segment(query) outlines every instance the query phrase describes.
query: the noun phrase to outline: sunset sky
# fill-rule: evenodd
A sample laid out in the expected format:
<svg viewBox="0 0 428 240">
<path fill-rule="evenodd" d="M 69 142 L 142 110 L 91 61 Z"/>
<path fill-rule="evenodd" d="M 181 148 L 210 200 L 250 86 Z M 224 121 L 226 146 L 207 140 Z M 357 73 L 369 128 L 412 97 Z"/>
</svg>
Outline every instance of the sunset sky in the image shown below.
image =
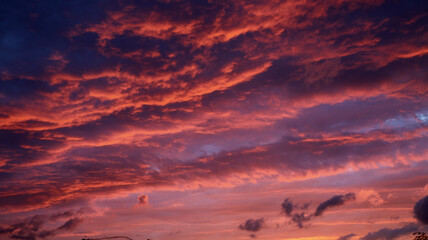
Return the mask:
<svg viewBox="0 0 428 240">
<path fill-rule="evenodd" d="M 136 240 L 234 240 L 255 239 L 278 240 L 341 240 L 412 239 L 411 232 L 428 230 L 428 104 L 428 0 L 235 0 L 151 1 L 69 0 L 0 1 L 0 239 L 44 239 L 75 240 L 123 235 Z"/>
</svg>

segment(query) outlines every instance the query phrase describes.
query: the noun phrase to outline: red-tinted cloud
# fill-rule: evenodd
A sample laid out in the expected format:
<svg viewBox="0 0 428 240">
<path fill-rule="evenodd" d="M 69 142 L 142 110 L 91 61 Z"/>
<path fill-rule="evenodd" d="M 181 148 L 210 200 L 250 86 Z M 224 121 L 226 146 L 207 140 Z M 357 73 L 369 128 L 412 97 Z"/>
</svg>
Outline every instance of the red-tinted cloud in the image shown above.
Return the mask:
<svg viewBox="0 0 428 240">
<path fill-rule="evenodd" d="M 186 191 L 208 187 L 220 192 L 246 184 L 266 184 L 270 181 L 281 183 L 319 180 L 327 193 L 321 179 L 327 175 L 352 188 L 361 187 L 377 193 L 378 205 L 391 204 L 385 191 L 391 191 L 390 199 L 406 199 L 403 188 L 415 194 L 426 184 L 426 177 L 414 166 L 426 166 L 427 157 L 427 62 L 426 3 L 422 1 L 266 1 L 147 1 L 80 1 L 66 2 L 44 1 L 33 3 L 7 2 L 0 9 L 4 22 L 0 27 L 0 179 L 0 206 L 4 217 L 27 212 L 76 205 L 98 205 L 101 200 L 145 192 L 150 195 L 150 205 L 137 211 L 151 211 L 159 200 L 150 191 Z M 147 203 L 147 194 L 135 197 L 129 202 Z M 235 221 L 252 218 L 246 215 L 237 217 Z M 275 189 L 278 199 L 285 198 Z M 229 222 L 229 226 L 238 226 L 238 222 Z M 368 232 L 355 230 L 359 236 Z M 365 174 L 366 178 L 358 178 L 359 174 Z M 358 195 L 359 189 L 351 189 Z"/>
</svg>

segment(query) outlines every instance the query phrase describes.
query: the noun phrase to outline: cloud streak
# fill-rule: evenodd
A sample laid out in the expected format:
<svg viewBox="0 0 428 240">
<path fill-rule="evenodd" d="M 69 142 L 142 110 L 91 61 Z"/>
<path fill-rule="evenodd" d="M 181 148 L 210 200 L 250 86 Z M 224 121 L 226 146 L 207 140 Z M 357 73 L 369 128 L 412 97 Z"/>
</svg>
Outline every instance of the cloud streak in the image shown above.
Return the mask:
<svg viewBox="0 0 428 240">
<path fill-rule="evenodd" d="M 419 227 L 417 224 L 412 223 L 405 225 L 405 226 L 393 229 L 387 228 L 383 228 L 377 231 L 368 233 L 367 235 L 360 238 L 360 240 L 367 240 L 388 239 L 393 240 L 405 235 L 407 235 L 412 233 L 418 231 Z"/>
<path fill-rule="evenodd" d="M 336 195 L 326 201 L 319 204 L 315 211 L 314 216 L 320 216 L 328 209 L 334 207 L 340 206 L 344 204 L 349 201 L 355 200 L 355 194 L 353 193 L 347 193 L 349 194 L 341 195 Z"/>
<path fill-rule="evenodd" d="M 350 233 L 352 234 L 348 234 L 340 237 L 336 240 L 349 240 L 357 235 L 353 233 Z"/>
</svg>

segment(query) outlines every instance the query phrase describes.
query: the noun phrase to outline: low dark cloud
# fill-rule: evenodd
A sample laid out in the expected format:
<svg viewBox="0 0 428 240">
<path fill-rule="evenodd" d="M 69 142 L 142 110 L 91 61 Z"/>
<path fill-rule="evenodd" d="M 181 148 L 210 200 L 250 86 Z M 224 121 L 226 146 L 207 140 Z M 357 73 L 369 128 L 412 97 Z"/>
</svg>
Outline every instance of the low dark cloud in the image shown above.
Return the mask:
<svg viewBox="0 0 428 240">
<path fill-rule="evenodd" d="M 321 216 L 324 212 L 327 209 L 333 207 L 340 206 L 344 204 L 348 201 L 355 200 L 355 194 L 353 193 L 349 193 L 345 195 L 338 195 L 334 196 L 328 200 L 320 204 L 317 208 L 314 214 L 314 216 Z"/>
<path fill-rule="evenodd" d="M 410 223 L 399 228 L 392 229 L 390 228 L 383 228 L 377 231 L 368 233 L 366 236 L 360 238 L 360 240 L 384 240 L 382 239 L 389 240 L 393 240 L 405 235 L 407 235 L 416 232 L 424 232 L 428 231 L 428 216 L 428 196 L 425 197 L 416 202 L 413 210 L 414 216 L 419 222 L 423 224 L 423 225 L 416 223 Z"/>
<path fill-rule="evenodd" d="M 143 194 L 139 196 L 138 197 L 138 202 L 140 205 L 144 205 L 148 204 L 148 195 L 144 194 Z"/>
<path fill-rule="evenodd" d="M 329 208 L 342 205 L 348 201 L 355 200 L 355 193 L 349 193 L 344 195 L 337 195 L 318 205 L 318 206 L 313 214 L 308 213 L 308 208 L 311 203 L 306 203 L 301 205 L 295 204 L 288 198 L 285 199 L 281 205 L 282 211 L 285 215 L 287 217 L 300 228 L 304 228 L 306 223 L 310 221 L 314 217 L 321 216 L 326 209 Z M 297 213 L 296 210 L 300 210 Z"/>
<path fill-rule="evenodd" d="M 292 221 L 297 224 L 298 227 L 300 228 L 304 228 L 304 225 L 305 223 L 310 221 L 313 215 L 312 214 L 308 214 L 304 212 L 299 212 L 301 213 L 295 213 L 291 215 L 291 221 Z"/>
<path fill-rule="evenodd" d="M 411 223 L 399 228 L 392 229 L 388 228 L 383 228 L 377 231 L 368 233 L 366 236 L 360 238 L 360 240 L 393 240 L 405 235 L 407 235 L 419 230 L 419 225 L 418 225 L 414 223 Z"/>
<path fill-rule="evenodd" d="M 9 226 L 10 227 L 4 228 L 0 228 L 0 234 L 4 234 L 9 235 L 10 238 L 14 239 L 25 239 L 32 240 L 36 239 L 37 235 L 37 233 L 41 233 L 39 231 L 41 226 L 45 223 L 45 217 L 40 215 L 35 215 L 35 216 L 22 222 L 17 223 Z"/>
<path fill-rule="evenodd" d="M 283 203 L 281 205 L 282 209 L 285 214 L 285 215 L 290 216 L 293 211 L 294 206 L 292 202 L 291 202 L 289 198 L 288 198 L 286 199 L 285 199 Z"/>
<path fill-rule="evenodd" d="M 352 233 L 350 234 L 348 234 L 340 237 L 336 240 L 348 240 L 356 236 L 356 234 Z"/>
<path fill-rule="evenodd" d="M 258 219 L 250 219 L 246 220 L 243 224 L 239 225 L 239 228 L 242 230 L 250 231 L 255 232 L 259 231 L 263 226 L 264 224 L 264 219 L 262 218 Z"/>
<path fill-rule="evenodd" d="M 281 205 L 283 213 L 288 217 L 289 217 L 292 222 L 296 224 L 299 228 L 304 228 L 305 223 L 310 221 L 312 217 L 312 214 L 308 214 L 307 211 L 309 205 L 308 203 L 304 204 L 301 206 L 294 204 L 293 203 L 288 197 L 287 199 L 285 199 Z M 296 208 L 297 209 L 303 211 L 295 213 Z"/>
<path fill-rule="evenodd" d="M 56 219 L 74 215 L 70 210 L 66 212 L 54 214 L 50 216 L 46 215 L 36 215 L 30 218 L 20 222 L 16 223 L 4 228 L 0 228 L 0 235 L 5 235 L 12 239 L 17 239 L 34 240 L 42 238 L 52 237 L 62 232 L 68 232 L 73 230 L 82 222 L 82 218 L 78 217 L 72 217 L 59 227 L 52 229 L 43 229 L 43 225 L 50 221 L 55 221 Z"/>
<path fill-rule="evenodd" d="M 82 221 L 82 219 L 80 218 L 75 217 L 70 219 L 62 225 L 56 229 L 58 230 L 56 231 L 70 231 L 76 228 Z"/>
<path fill-rule="evenodd" d="M 425 197 L 421 199 L 415 203 L 413 211 L 415 218 L 423 224 L 426 225 L 428 225 L 428 196 L 425 196 Z"/>
</svg>

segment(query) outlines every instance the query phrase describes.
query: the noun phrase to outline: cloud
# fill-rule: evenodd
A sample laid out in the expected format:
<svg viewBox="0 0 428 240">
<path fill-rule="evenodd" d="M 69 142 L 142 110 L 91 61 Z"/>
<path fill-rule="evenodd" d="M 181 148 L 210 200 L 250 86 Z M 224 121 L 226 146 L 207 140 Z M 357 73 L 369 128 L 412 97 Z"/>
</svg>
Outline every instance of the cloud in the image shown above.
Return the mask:
<svg viewBox="0 0 428 240">
<path fill-rule="evenodd" d="M 334 196 L 326 201 L 320 204 L 316 209 L 314 216 L 321 216 L 324 212 L 327 209 L 333 207 L 340 206 L 344 204 L 348 201 L 355 200 L 355 194 L 353 193 L 349 193 L 345 195 L 338 195 Z"/>
<path fill-rule="evenodd" d="M 67 231 L 74 230 L 82 221 L 82 219 L 80 218 L 75 217 L 70 219 L 62 225 L 56 229 L 58 230 L 56 231 Z"/>
<path fill-rule="evenodd" d="M 65 223 L 58 227 L 53 229 L 44 229 L 42 228 L 45 223 L 67 216 L 71 216 L 68 211 L 66 213 L 62 213 L 54 214 L 50 216 L 44 215 L 36 215 L 30 218 L 18 223 L 13 224 L 5 228 L 0 228 L 0 235 L 6 235 L 13 239 L 19 239 L 34 240 L 42 238 L 52 237 L 63 232 L 68 232 L 74 230 L 83 220 L 79 217 L 73 217 L 67 220 Z"/>
<path fill-rule="evenodd" d="M 372 189 L 361 189 L 356 195 L 356 199 L 359 201 L 366 201 L 370 203 L 372 205 L 377 206 L 385 203 L 385 202 L 378 192 Z"/>
<path fill-rule="evenodd" d="M 399 228 L 392 229 L 390 228 L 383 228 L 377 231 L 368 233 L 366 236 L 359 238 L 362 240 L 379 240 L 377 239 L 393 240 L 398 238 L 404 235 L 410 234 L 419 231 L 428 231 L 428 216 L 428 196 L 425 197 L 417 201 L 414 206 L 413 211 L 414 216 L 418 221 L 419 223 L 410 223 Z M 422 223 L 422 225 L 418 224 Z"/>
<path fill-rule="evenodd" d="M 68 211 L 62 212 L 54 214 L 53 214 L 50 216 L 50 220 L 55 220 L 65 218 L 69 218 L 73 216 L 74 214 L 74 212 L 70 210 Z"/>
<path fill-rule="evenodd" d="M 293 202 L 288 198 L 286 198 L 281 205 L 283 213 L 288 217 L 289 217 L 291 221 L 295 223 L 299 228 L 304 228 L 304 223 L 308 222 L 312 219 L 312 214 L 308 214 L 308 213 L 304 211 L 296 213 L 294 210 L 296 209 L 301 210 L 307 210 L 309 204 L 304 204 L 301 208 L 297 205 L 293 204 Z"/>
<path fill-rule="evenodd" d="M 143 194 L 139 196 L 138 197 L 138 204 L 143 205 L 149 204 L 148 203 L 148 199 L 149 199 L 148 195 L 144 194 Z"/>
<path fill-rule="evenodd" d="M 216 185 L 218 180 L 229 186 L 271 178 L 289 181 L 299 180 L 369 168 L 376 170 L 380 166 L 413 166 L 426 158 L 426 122 L 422 121 L 427 85 L 426 63 L 428 59 L 423 29 L 426 24 L 425 2 L 394 1 L 385 5 L 380 1 L 267 1 L 148 1 L 144 2 L 104 1 L 40 1 L 31 4 L 13 1 L 3 1 L 4 24 L 0 25 L 0 148 L 1 168 L 0 207 L 7 219 L 9 212 L 34 210 L 98 198 L 102 195 L 135 191 L 144 187 L 178 189 Z M 282 210 L 291 222 L 301 228 L 312 219 L 313 213 L 293 205 L 289 200 L 282 203 Z M 379 194 L 371 191 L 356 193 L 375 206 L 384 202 Z M 321 215 L 331 207 L 340 205 L 344 198 L 338 197 L 321 204 L 314 215 Z M 383 183 L 407 187 L 415 183 L 395 178 Z M 72 216 L 66 213 L 52 218 L 69 220 Z M 142 197 L 137 203 L 146 205 L 149 197 Z M 74 226 L 75 220 L 65 225 L 64 229 Z"/>
<path fill-rule="evenodd" d="M 10 236 L 12 238 L 17 238 L 33 240 L 37 238 L 37 232 L 39 232 L 40 228 L 45 222 L 45 216 L 37 215 L 36 215 L 31 218 L 25 221 L 14 224 L 6 228 L 0 228 L 0 234 L 6 234 Z"/>
<path fill-rule="evenodd" d="M 367 235 L 360 238 L 360 240 L 383 240 L 381 239 L 389 240 L 393 240 L 405 235 L 407 235 L 419 230 L 419 225 L 418 225 L 414 223 L 410 223 L 402 227 L 393 229 L 389 228 L 383 228 L 377 231 L 368 233 Z"/>
<path fill-rule="evenodd" d="M 62 232 L 66 232 L 74 230 L 82 221 L 82 220 L 83 219 L 75 217 L 77 218 L 72 218 L 67 221 L 62 225 L 55 229 L 51 230 L 42 230 L 35 236 L 42 238 L 51 237 L 56 235 Z"/>
<path fill-rule="evenodd" d="M 416 202 L 413 209 L 414 216 L 417 220 L 423 224 L 428 225 L 428 196 L 426 196 Z"/>
<path fill-rule="evenodd" d="M 261 219 L 250 219 L 246 220 L 243 224 L 239 225 L 239 228 L 242 230 L 250 231 L 255 232 L 259 231 L 263 226 L 265 222 L 263 218 L 259 218 Z"/>
<path fill-rule="evenodd" d="M 355 193 L 349 193 L 344 195 L 337 195 L 318 205 L 318 206 L 313 214 L 308 214 L 308 208 L 310 203 L 303 204 L 302 206 L 295 204 L 288 198 L 285 199 L 281 205 L 282 211 L 285 215 L 285 216 L 289 218 L 291 222 L 295 223 L 299 228 L 304 228 L 306 223 L 311 221 L 313 217 L 318 217 L 322 215 L 326 209 L 342 205 L 348 201 L 355 200 Z M 301 211 L 297 212 L 296 213 L 296 209 Z"/>
<path fill-rule="evenodd" d="M 308 214 L 304 212 L 299 212 L 301 213 L 295 213 L 290 216 L 292 221 L 297 224 L 298 227 L 300 228 L 304 228 L 304 223 L 309 222 L 311 220 L 312 216 L 312 214 Z"/>
<path fill-rule="evenodd" d="M 317 177 L 335 175 L 340 189 L 357 189 L 374 178 L 381 179 L 378 173 L 392 166 L 398 173 L 389 179 L 376 180 L 379 188 L 355 193 L 357 200 L 363 199 L 373 205 L 392 204 L 402 199 L 401 194 L 385 203 L 382 197 L 388 187 L 415 189 L 426 184 L 421 160 L 426 162 L 426 123 L 423 118 L 426 108 L 427 83 L 426 14 L 426 3 L 422 1 L 345 0 L 333 1 L 268 0 L 264 1 L 75 1 L 3 1 L 0 10 L 4 24 L 0 25 L 0 102 L 0 208 L 2 219 L 14 219 L 16 212 L 22 216 L 71 204 L 99 204 L 114 211 L 103 203 L 111 194 L 120 202 L 124 196 L 134 196 L 130 201 L 143 206 L 149 202 L 148 195 L 135 196 L 142 188 L 157 195 L 156 200 L 177 192 L 156 191 L 163 189 L 185 191 L 198 188 L 234 187 L 251 182 L 256 186 L 267 180 L 284 184 L 317 180 L 317 184 L 332 185 Z M 24 221 L 11 232 L 4 228 L 5 236 L 47 238 L 64 231 L 72 231 L 80 222 L 72 212 L 63 211 L 55 215 Z M 346 202 L 345 197 L 335 197 L 319 205 L 309 209 L 285 199 L 280 209 L 291 225 L 304 228 L 327 211 Z M 168 213 L 168 221 L 154 221 L 152 231 L 157 231 L 156 222 L 172 224 L 183 219 Z M 411 168 L 423 172 L 404 181 L 404 169 Z M 362 169 L 372 170 L 367 178 L 355 179 Z M 312 234 L 308 231 L 298 231 L 297 235 Z M 113 222 L 125 214 L 114 214 Z M 213 217 L 207 213 L 200 222 Z M 187 210 L 182 217 L 193 216 Z M 200 199 L 197 204 L 204 204 L 207 199 Z M 221 195 L 224 189 L 212 191 Z M 100 236 L 108 230 L 101 227 Z M 127 221 L 117 223 L 119 229 Z"/>
<path fill-rule="evenodd" d="M 293 203 L 291 201 L 289 198 L 286 198 L 281 205 L 282 209 L 286 216 L 290 216 L 293 211 L 294 207 Z"/>
<path fill-rule="evenodd" d="M 353 233 L 350 233 L 352 234 L 348 234 L 340 237 L 336 240 L 349 240 L 357 235 Z"/>
</svg>

